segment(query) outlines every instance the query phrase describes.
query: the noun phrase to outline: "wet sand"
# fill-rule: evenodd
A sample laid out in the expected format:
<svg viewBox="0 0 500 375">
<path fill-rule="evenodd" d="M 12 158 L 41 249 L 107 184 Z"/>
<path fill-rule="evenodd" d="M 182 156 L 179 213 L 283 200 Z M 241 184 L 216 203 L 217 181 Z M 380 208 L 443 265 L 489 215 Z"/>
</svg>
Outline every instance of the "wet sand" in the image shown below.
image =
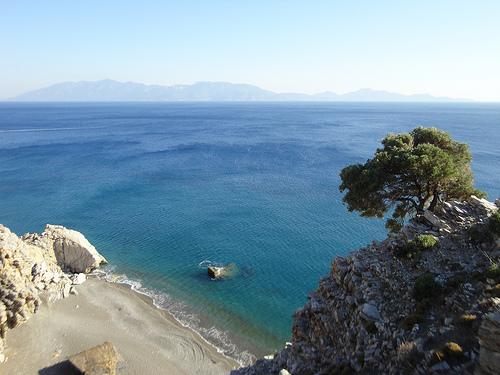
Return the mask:
<svg viewBox="0 0 500 375">
<path fill-rule="evenodd" d="M 44 301 L 37 312 L 27 322 L 6 333 L 6 362 L 0 365 L 0 373 L 5 375 L 24 374 L 57 374 L 58 364 L 69 356 L 108 341 L 115 346 L 124 360 L 117 365 L 117 374 L 123 375 L 134 374 L 199 374 L 204 375 L 229 374 L 231 369 L 239 367 L 238 363 L 222 355 L 200 338 L 195 332 L 183 327 L 171 317 L 168 312 L 157 309 L 150 299 L 131 290 L 128 286 L 92 278 L 81 285 L 76 285 L 77 294 L 53 302 Z"/>
</svg>

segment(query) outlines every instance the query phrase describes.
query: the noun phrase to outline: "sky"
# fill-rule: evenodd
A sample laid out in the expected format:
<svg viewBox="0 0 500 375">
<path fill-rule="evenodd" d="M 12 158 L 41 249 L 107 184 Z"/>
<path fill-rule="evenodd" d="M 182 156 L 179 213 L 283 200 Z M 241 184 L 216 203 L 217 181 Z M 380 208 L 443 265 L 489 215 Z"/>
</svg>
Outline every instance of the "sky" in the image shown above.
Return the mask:
<svg viewBox="0 0 500 375">
<path fill-rule="evenodd" d="M 316 93 L 330 91 L 340 94 L 366 88 L 390 91 L 408 95 L 427 93 L 436 96 L 473 99 L 479 101 L 500 101 L 500 0 L 455 1 L 439 0 L 309 0 L 305 1 L 283 0 L 138 0 L 134 1 L 92 0 L 0 0 L 0 100 L 61 82 L 96 81 L 103 79 L 161 85 L 190 84 L 200 81 L 247 83 L 275 92 Z"/>
</svg>

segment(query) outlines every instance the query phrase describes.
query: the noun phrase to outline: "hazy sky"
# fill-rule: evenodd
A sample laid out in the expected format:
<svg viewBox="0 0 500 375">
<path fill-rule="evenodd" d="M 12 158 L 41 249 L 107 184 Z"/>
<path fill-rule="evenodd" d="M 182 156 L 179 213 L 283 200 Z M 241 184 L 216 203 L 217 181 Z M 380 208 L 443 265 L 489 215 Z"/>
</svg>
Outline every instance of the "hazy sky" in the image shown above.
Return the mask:
<svg viewBox="0 0 500 375">
<path fill-rule="evenodd" d="M 0 0 L 0 98 L 7 98 L 31 90 L 66 81 L 92 81 L 110 79 L 160 85 L 191 84 L 197 81 L 221 81 L 252 84 L 271 91 L 313 93 L 332 91 L 340 94 L 366 87 L 408 94 L 418 93 L 490 101 L 500 101 L 500 1 L 355 0 L 298 1 L 288 0 L 187 0 L 141 1 L 75 0 L 53 1 Z"/>
</svg>

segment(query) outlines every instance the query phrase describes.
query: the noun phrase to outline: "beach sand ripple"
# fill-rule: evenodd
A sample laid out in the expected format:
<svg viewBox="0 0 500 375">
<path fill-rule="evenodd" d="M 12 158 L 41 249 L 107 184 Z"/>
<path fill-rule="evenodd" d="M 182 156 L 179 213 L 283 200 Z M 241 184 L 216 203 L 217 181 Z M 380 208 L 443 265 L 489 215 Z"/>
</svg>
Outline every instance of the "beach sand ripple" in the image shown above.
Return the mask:
<svg viewBox="0 0 500 375">
<path fill-rule="evenodd" d="M 55 365 L 69 356 L 109 341 L 114 345 L 123 358 L 123 363 L 118 363 L 117 374 L 199 374 L 204 375 L 227 374 L 234 368 L 238 367 L 237 363 L 225 357 L 203 341 L 195 332 L 183 327 L 170 316 L 168 312 L 157 309 L 148 298 L 131 290 L 128 286 L 92 278 L 83 284 L 75 286 L 78 294 L 54 302 L 44 301 L 39 310 L 26 323 L 7 333 L 6 362 L 0 365 L 0 374 L 50 374 L 52 369 L 58 369 Z"/>
</svg>

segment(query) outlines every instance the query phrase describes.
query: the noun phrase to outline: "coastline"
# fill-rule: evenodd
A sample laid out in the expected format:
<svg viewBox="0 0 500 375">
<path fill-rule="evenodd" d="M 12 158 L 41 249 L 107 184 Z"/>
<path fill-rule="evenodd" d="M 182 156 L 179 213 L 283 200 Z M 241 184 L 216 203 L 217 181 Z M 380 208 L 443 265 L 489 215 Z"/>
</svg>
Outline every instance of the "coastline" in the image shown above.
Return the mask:
<svg viewBox="0 0 500 375">
<path fill-rule="evenodd" d="M 116 275 L 114 266 L 105 266 L 94 271 L 92 275 L 97 278 L 111 283 L 115 283 L 130 289 L 152 303 L 155 308 L 164 312 L 178 324 L 191 331 L 198 336 L 208 345 L 215 348 L 219 353 L 236 362 L 241 366 L 246 366 L 252 363 L 258 359 L 276 351 L 280 348 L 270 350 L 258 345 L 250 338 L 239 332 L 232 331 L 231 329 L 220 324 L 217 320 L 194 307 L 179 299 L 174 298 L 162 291 L 157 290 L 143 284 L 143 280 L 130 278 L 125 274 Z"/>
<path fill-rule="evenodd" d="M 111 282 L 92 277 L 84 283 L 75 287 L 77 294 L 55 301 L 43 301 L 37 313 L 23 324 L 7 333 L 5 353 L 7 360 L 0 365 L 0 371 L 5 374 L 53 374 L 52 366 L 63 361 L 69 356 L 103 343 L 108 340 L 115 346 L 123 358 L 123 362 L 119 363 L 120 374 L 135 374 L 139 373 L 160 374 L 228 374 L 231 370 L 240 366 L 237 362 L 221 354 L 192 330 L 181 325 L 166 311 L 156 308 L 150 298 L 134 291 L 128 285 Z"/>
</svg>

